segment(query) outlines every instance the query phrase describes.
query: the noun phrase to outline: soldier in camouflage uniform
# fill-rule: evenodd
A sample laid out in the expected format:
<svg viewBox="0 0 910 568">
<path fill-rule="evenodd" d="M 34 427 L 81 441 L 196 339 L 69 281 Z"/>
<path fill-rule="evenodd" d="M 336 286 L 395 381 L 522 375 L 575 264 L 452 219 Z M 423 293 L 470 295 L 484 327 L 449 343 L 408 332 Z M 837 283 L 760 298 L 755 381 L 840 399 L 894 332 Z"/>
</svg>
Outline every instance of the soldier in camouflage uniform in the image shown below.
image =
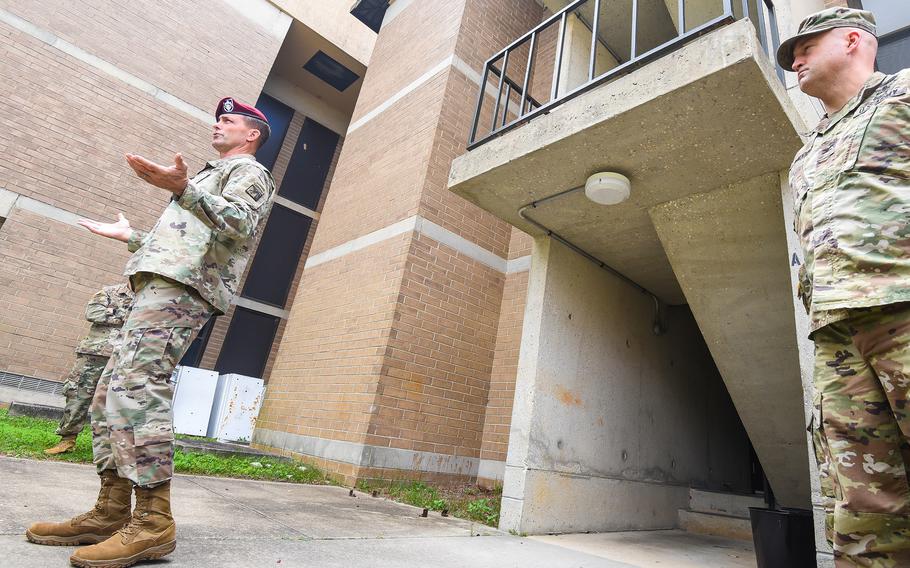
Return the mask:
<svg viewBox="0 0 910 568">
<path fill-rule="evenodd" d="M 103 482 L 96 509 L 64 523 L 36 523 L 26 532 L 29 540 L 42 544 L 99 543 L 75 551 L 69 561 L 80 567 L 128 566 L 138 561 L 162 557 L 176 548 L 176 531 L 170 508 L 170 481 L 173 470 L 172 390 L 169 378 L 198 331 L 212 314 L 222 314 L 228 309 L 246 265 L 261 220 L 267 215 L 276 188 L 269 172 L 252 156 L 268 137 L 269 129 L 266 117 L 256 109 L 228 97 L 218 104 L 211 142 L 221 158 L 208 162 L 196 176 L 187 180 L 187 167 L 178 153 L 173 167 L 165 167 L 128 153 L 127 162 L 140 178 L 174 195 L 155 226 L 148 233 L 132 229 L 122 215 L 117 223 L 99 223 L 83 219 L 80 224 L 97 234 L 126 242 L 132 254 L 125 271 L 137 296 L 123 328 L 123 341 L 102 375 L 91 407 L 94 459 Z M 136 508 L 129 516 L 130 490 L 135 486 Z"/>
<path fill-rule="evenodd" d="M 56 432 L 62 438 L 58 444 L 44 451 L 50 456 L 70 451 L 75 445 L 76 438 L 88 419 L 89 406 L 94 395 L 97 383 L 114 349 L 119 347 L 121 333 L 120 329 L 130 310 L 133 299 L 133 294 L 128 285 L 125 284 L 106 286 L 94 295 L 87 305 L 85 311 L 85 317 L 91 324 L 89 332 L 81 341 L 76 349 L 77 359 L 64 385 L 63 391 L 66 399 L 62 420 Z"/>
<path fill-rule="evenodd" d="M 811 337 L 815 343 L 815 410 L 810 426 L 817 459 L 827 519 L 828 540 L 833 544 L 836 566 L 871 566 L 885 568 L 910 565 L 910 354 L 910 155 L 910 70 L 887 76 L 873 71 L 877 45 L 874 16 L 867 11 L 833 8 L 809 16 L 801 23 L 798 34 L 781 45 L 777 55 L 781 67 L 797 72 L 801 91 L 822 100 L 827 112 L 795 158 L 790 171 L 790 186 L 794 192 L 795 224 L 805 259 L 800 269 L 798 293 L 810 315 Z"/>
</svg>

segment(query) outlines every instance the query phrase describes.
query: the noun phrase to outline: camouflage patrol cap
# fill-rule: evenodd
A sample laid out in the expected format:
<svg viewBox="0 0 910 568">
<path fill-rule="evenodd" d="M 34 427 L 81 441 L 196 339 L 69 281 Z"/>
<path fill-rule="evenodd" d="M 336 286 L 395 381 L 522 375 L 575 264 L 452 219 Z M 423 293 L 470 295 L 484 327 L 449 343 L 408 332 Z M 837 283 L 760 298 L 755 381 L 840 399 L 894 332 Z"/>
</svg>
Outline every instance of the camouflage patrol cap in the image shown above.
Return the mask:
<svg viewBox="0 0 910 568">
<path fill-rule="evenodd" d="M 876 36 L 876 24 L 874 15 L 870 11 L 849 8 L 837 7 L 827 9 L 813 14 L 807 17 L 800 23 L 797 34 L 783 42 L 777 50 L 777 60 L 780 66 L 786 70 L 791 72 L 794 59 L 793 54 L 796 43 L 800 40 L 835 28 L 856 28 L 864 30 Z"/>
</svg>

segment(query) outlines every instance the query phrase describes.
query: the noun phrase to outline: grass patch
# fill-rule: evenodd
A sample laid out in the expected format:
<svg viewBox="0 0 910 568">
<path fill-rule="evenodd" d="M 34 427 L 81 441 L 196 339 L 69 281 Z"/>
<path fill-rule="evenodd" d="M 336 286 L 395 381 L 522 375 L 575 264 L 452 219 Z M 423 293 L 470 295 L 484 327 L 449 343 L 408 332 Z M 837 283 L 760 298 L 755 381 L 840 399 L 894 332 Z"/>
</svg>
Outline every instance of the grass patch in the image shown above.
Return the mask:
<svg viewBox="0 0 910 568">
<path fill-rule="evenodd" d="M 324 484 L 331 483 L 321 470 L 308 465 L 265 457 L 235 457 L 182 451 L 177 447 L 174 458 L 174 470 L 179 473 L 266 480 L 311 484 Z M 56 444 L 59 438 L 54 432 L 57 426 L 56 422 L 50 420 L 21 416 L 10 417 L 7 408 L 0 408 L 0 455 L 40 460 L 82 463 L 92 463 L 91 434 L 87 426 L 78 436 L 75 449 L 65 454 L 49 456 L 42 451 Z"/>
<path fill-rule="evenodd" d="M 469 485 L 453 488 L 431 486 L 419 481 L 384 484 L 373 483 L 361 480 L 357 484 L 357 488 L 364 492 L 385 496 L 393 500 L 418 507 L 436 511 L 448 510 L 450 515 L 478 522 L 497 528 L 499 521 L 502 490 L 500 485 L 490 491 L 474 485 Z"/>
</svg>

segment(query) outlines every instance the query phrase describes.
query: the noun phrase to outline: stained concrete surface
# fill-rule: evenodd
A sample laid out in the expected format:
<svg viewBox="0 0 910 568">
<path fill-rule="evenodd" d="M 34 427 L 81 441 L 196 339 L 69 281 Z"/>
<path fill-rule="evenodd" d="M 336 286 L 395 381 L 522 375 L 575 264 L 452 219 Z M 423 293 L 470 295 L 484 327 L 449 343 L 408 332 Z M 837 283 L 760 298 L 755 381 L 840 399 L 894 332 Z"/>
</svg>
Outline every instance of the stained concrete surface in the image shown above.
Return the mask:
<svg viewBox="0 0 910 568">
<path fill-rule="evenodd" d="M 671 531 L 656 531 L 552 536 L 521 538 L 462 520 L 432 514 L 427 518 L 418 517 L 419 509 L 362 494 L 352 499 L 345 488 L 224 479 L 179 475 L 173 483 L 174 513 L 178 523 L 178 549 L 161 560 L 141 565 L 167 567 L 313 567 L 378 568 L 427 565 L 439 567 L 622 568 L 713 566 L 724 567 L 755 566 L 754 556 L 748 543 Z M 42 568 L 67 565 L 73 548 L 38 546 L 25 541 L 24 528 L 37 519 L 62 519 L 83 511 L 95 498 L 98 480 L 91 466 L 0 457 L 0 566 L 7 568 Z"/>
<path fill-rule="evenodd" d="M 692 534 L 678 530 L 662 531 L 650 531 L 542 536 L 529 537 L 534 541 L 557 545 L 573 550 L 611 559 L 621 558 L 623 562 L 643 567 L 703 568 L 707 567 L 742 568 L 753 568 L 757 565 L 752 543 L 736 540 L 731 540 L 710 536 Z"/>
<path fill-rule="evenodd" d="M 416 508 L 361 494 L 353 499 L 345 488 L 185 476 L 177 476 L 173 484 L 174 513 L 178 523 L 178 548 L 170 557 L 146 565 L 192 568 L 246 566 L 378 568 L 423 565 L 443 567 L 585 567 L 628 568 L 636 565 L 513 536 L 468 521 L 434 515 L 421 519 Z M 33 521 L 63 519 L 84 511 L 94 500 L 97 490 L 97 478 L 91 466 L 0 457 L 0 563 L 7 568 L 42 568 L 66 565 L 73 548 L 37 546 L 26 541 L 23 530 Z"/>
</svg>

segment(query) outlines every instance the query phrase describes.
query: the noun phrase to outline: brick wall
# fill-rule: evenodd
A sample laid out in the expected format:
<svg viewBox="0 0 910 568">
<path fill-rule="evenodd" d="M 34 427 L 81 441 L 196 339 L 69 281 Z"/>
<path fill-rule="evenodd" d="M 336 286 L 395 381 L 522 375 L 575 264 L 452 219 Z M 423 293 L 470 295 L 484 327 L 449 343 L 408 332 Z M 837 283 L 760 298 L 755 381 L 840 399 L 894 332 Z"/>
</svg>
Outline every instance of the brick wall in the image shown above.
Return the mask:
<svg viewBox="0 0 910 568">
<path fill-rule="evenodd" d="M 398 477 L 464 480 L 464 475 L 421 472 L 424 452 L 477 460 L 481 457 L 485 421 L 498 351 L 500 356 L 494 412 L 500 417 L 489 421 L 491 453 L 507 440 L 508 416 L 523 308 L 523 276 L 514 274 L 507 301 L 508 317 L 500 319 L 506 275 L 418 232 L 408 232 L 305 269 L 270 379 L 270 388 L 256 428 L 264 437 L 282 433 L 415 452 L 411 469 L 373 468 L 318 457 L 310 459 L 349 482 L 359 477 Z M 317 254 L 417 214 L 503 258 L 513 258 L 509 244 L 515 241 L 515 256 L 528 249 L 528 243 L 510 227 L 446 190 L 450 161 L 464 152 L 478 85 L 452 67 L 437 73 L 347 134 L 312 248 Z M 408 86 L 439 60 L 455 55 L 475 65 L 493 51 L 534 25 L 543 13 L 535 2 L 470 2 L 465 10 L 459 1 L 429 10 L 428 3 L 413 3 L 380 32 L 353 122 Z M 414 67 L 414 58 L 426 51 L 422 67 Z M 507 19 L 515 30 L 497 28 Z M 519 12 L 527 21 L 510 21 Z"/>
<path fill-rule="evenodd" d="M 251 103 L 255 101 L 269 72 L 281 42 L 219 0 L 171 0 L 165 4 L 155 0 L 134 0 L 126 3 L 109 0 L 82 0 L 78 2 L 56 2 L 52 10 L 44 0 L 6 0 L 3 8 L 102 59 L 165 90 L 190 104 L 206 110 L 214 108 L 220 98 L 230 95 Z"/>
<path fill-rule="evenodd" d="M 368 248 L 305 270 L 291 312 L 270 379 L 269 389 L 257 423 L 258 428 L 335 440 L 362 442 L 372 417 L 372 407 L 383 367 L 410 245 L 409 235 L 400 235 Z"/>
<path fill-rule="evenodd" d="M 482 460 L 505 461 L 507 452 L 516 378 L 529 273 L 524 271 L 506 276 L 498 326 L 488 399 L 485 410 L 481 454 Z"/>
<path fill-rule="evenodd" d="M 181 151 L 192 170 L 215 156 L 209 145 L 210 126 L 95 68 L 8 25 L 0 23 L 0 96 L 6 109 L 0 117 L 0 186 L 75 214 L 110 221 L 121 211 L 139 228 L 149 228 L 167 203 L 166 193 L 138 181 L 122 159 L 125 152 L 136 152 L 163 163 Z M 2 8 L 110 63 L 207 110 L 225 93 L 255 100 L 281 42 L 256 30 L 256 26 L 222 3 L 175 2 L 166 6 L 150 1 L 125 4 L 98 0 L 79 4 L 62 4 L 49 11 L 43 2 L 11 1 Z M 15 209 L 0 229 L 0 357 L 0 370 L 60 380 L 73 361 L 72 349 L 89 325 L 83 319 L 84 305 L 99 287 L 119 280 L 128 254 L 124 245 L 98 237 L 71 225 Z M 236 64 L 230 50 L 221 49 L 226 37 L 238 37 L 245 32 L 258 38 L 242 62 Z M 218 21 L 218 27 L 200 27 L 195 22 Z"/>
<path fill-rule="evenodd" d="M 443 2 L 413 2 L 381 31 L 373 50 L 369 67 L 364 78 L 364 83 L 352 117 L 352 124 L 387 100 L 402 88 L 416 80 L 433 66 L 452 55 L 459 31 L 465 0 L 450 0 Z"/>
</svg>

